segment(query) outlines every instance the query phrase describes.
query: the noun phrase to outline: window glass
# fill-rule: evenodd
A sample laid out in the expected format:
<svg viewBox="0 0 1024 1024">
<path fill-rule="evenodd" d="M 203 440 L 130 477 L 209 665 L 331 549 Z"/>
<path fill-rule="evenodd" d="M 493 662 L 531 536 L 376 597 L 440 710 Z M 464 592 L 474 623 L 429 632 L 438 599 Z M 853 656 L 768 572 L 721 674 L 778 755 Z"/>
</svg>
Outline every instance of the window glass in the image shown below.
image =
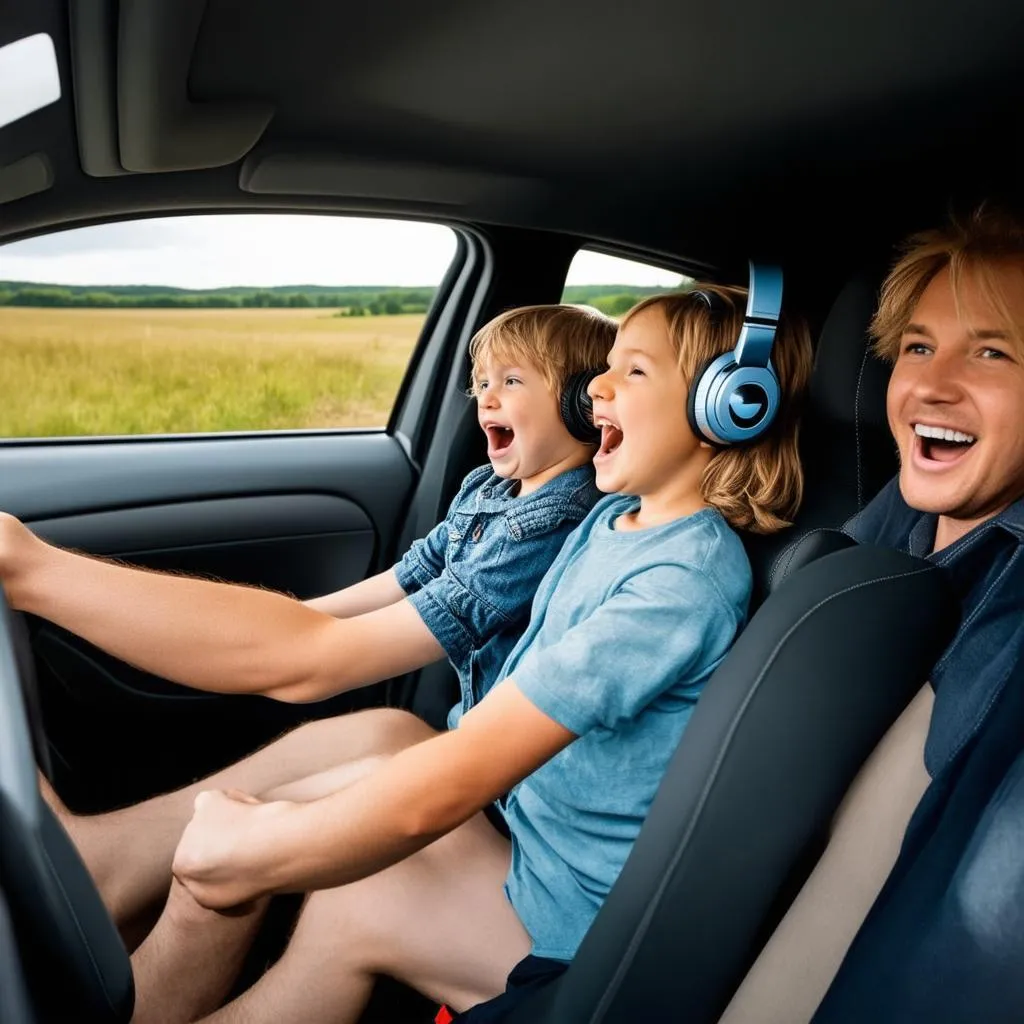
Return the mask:
<svg viewBox="0 0 1024 1024">
<path fill-rule="evenodd" d="M 228 214 L 151 219 L 74 229 L 0 247 L 0 437 L 46 437 L 384 426 L 431 301 L 455 251 L 455 233 L 439 225 L 324 216 Z"/>
<path fill-rule="evenodd" d="M 642 299 L 650 295 L 684 289 L 694 284 L 692 279 L 678 273 L 643 263 L 611 256 L 590 250 L 583 249 L 577 252 L 569 269 L 562 298 L 563 302 L 591 305 L 612 316 L 620 316 Z"/>
<path fill-rule="evenodd" d="M 61 95 L 59 71 L 52 39 L 45 32 L 23 38 L 0 47 L 0 127 L 3 127 L 59 100 Z"/>
</svg>

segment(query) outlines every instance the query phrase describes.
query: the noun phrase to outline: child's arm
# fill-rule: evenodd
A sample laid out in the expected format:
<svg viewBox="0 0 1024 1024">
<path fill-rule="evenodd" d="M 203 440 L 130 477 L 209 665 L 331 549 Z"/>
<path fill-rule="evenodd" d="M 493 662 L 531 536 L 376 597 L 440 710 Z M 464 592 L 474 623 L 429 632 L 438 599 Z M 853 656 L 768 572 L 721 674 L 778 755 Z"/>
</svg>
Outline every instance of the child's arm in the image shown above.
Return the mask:
<svg viewBox="0 0 1024 1024">
<path fill-rule="evenodd" d="M 409 550 L 395 566 L 371 578 L 341 590 L 304 602 L 307 606 L 336 618 L 348 618 L 386 607 L 402 600 L 411 593 L 419 590 L 441 575 L 445 567 L 445 554 L 448 541 L 448 517 L 432 529 L 427 536 L 414 542 Z M 453 504 L 457 504 L 469 487 L 477 484 L 487 474 L 475 469 L 467 476 Z"/>
<path fill-rule="evenodd" d="M 41 615 L 129 663 L 179 683 L 214 692 L 262 694 L 287 701 L 311 701 L 412 670 L 444 657 L 444 650 L 407 600 L 353 619 L 333 619 L 283 595 L 258 589 L 140 570 L 53 547 L 38 538 L 12 517 L 0 515 L 0 579 L 14 608 Z"/>
<path fill-rule="evenodd" d="M 206 792 L 197 797 L 195 815 L 175 853 L 174 872 L 202 905 L 218 909 L 234 906 L 269 892 L 304 891 L 337 886 L 367 876 L 416 852 L 459 825 L 574 741 L 575 735 L 535 708 L 509 678 L 494 688 L 483 702 L 465 715 L 459 728 L 406 749 L 369 776 L 331 796 L 309 803 L 280 802 L 252 805 L 220 792 Z"/>
<path fill-rule="evenodd" d="M 399 584 L 393 567 L 370 578 L 333 593 L 307 600 L 303 603 L 308 607 L 336 618 L 349 618 L 386 607 L 401 601 L 407 596 L 405 591 Z"/>
<path fill-rule="evenodd" d="M 541 766 L 577 737 L 599 725 L 614 729 L 629 721 L 662 692 L 691 677 L 701 684 L 730 645 L 737 622 L 736 613 L 703 574 L 682 566 L 661 566 L 633 579 L 553 645 L 519 660 L 512 673 L 464 716 L 458 728 L 402 751 L 369 776 L 328 797 L 308 803 L 275 802 L 251 806 L 222 793 L 206 793 L 197 798 L 196 816 L 184 835 L 175 860 L 175 872 L 203 905 L 222 909 L 269 892 L 304 891 L 344 884 L 390 866 L 447 833 Z"/>
</svg>

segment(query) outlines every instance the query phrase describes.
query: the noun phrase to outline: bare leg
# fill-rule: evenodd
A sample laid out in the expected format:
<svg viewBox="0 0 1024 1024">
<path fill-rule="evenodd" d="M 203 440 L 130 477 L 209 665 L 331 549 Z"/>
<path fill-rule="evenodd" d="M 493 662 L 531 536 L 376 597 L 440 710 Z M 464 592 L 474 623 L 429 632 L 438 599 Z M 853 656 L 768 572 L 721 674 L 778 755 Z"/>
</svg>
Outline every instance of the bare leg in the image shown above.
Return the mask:
<svg viewBox="0 0 1024 1024">
<path fill-rule="evenodd" d="M 133 1024 L 184 1024 L 216 1009 L 222 1003 L 239 972 L 265 912 L 268 899 L 224 915 L 201 908 L 180 884 L 174 880 L 161 918 L 132 958 L 137 996 Z M 371 756 L 282 786 L 261 795 L 264 799 L 313 800 L 337 791 L 375 770 L 390 755 Z"/>
<path fill-rule="evenodd" d="M 397 751 L 435 734 L 431 727 L 410 713 L 396 709 L 375 709 L 306 724 L 288 733 L 256 753 L 198 783 L 125 809 L 95 816 L 72 816 L 48 786 L 41 783 L 42 793 L 61 820 L 90 871 L 113 918 L 122 928 L 163 898 L 168 889 L 172 857 L 183 830 L 191 818 L 195 794 L 204 789 L 236 788 L 256 795 L 347 762 Z"/>
<path fill-rule="evenodd" d="M 255 936 L 269 901 L 264 899 L 226 915 L 207 910 L 198 905 L 178 881 L 172 881 L 166 905 L 157 926 L 131 958 L 137 995 L 132 1024 L 184 1024 L 216 1009 L 226 997 L 243 963 L 246 952 Z"/>
<path fill-rule="evenodd" d="M 291 942 L 283 957 L 245 994 L 207 1019 L 210 1024 L 257 1024 L 284 1021 L 331 1024 L 358 1021 L 378 973 L 396 977 L 430 997 L 460 1010 L 499 994 L 512 967 L 530 951 L 530 940 L 504 895 L 502 886 L 510 864 L 510 846 L 480 813 L 464 825 L 403 862 L 359 882 L 313 894 L 306 903 Z"/>
</svg>

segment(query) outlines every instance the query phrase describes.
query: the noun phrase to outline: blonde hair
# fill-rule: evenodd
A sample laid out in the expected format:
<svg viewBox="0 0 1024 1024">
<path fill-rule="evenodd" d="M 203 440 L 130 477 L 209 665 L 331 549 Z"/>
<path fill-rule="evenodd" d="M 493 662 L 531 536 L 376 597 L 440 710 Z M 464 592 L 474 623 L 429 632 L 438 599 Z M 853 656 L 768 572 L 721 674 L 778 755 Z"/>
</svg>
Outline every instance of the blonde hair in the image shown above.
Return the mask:
<svg viewBox="0 0 1024 1024">
<path fill-rule="evenodd" d="M 472 339 L 469 351 L 473 366 L 473 394 L 477 385 L 477 371 L 483 361 L 489 357 L 514 365 L 523 362 L 537 368 L 555 397 L 560 397 L 566 382 L 573 374 L 594 368 L 604 369 L 618 329 L 617 322 L 594 308 L 570 305 L 535 305 L 507 310 L 483 326 Z"/>
<path fill-rule="evenodd" d="M 760 534 L 771 534 L 789 525 L 802 500 L 804 480 L 798 452 L 799 412 L 810 378 L 812 354 L 809 332 L 802 320 L 784 312 L 778 325 L 771 360 L 780 382 L 781 402 L 775 421 L 760 440 L 746 445 L 716 450 L 702 475 L 700 487 L 703 500 L 720 511 L 732 527 Z M 651 297 L 634 306 L 622 319 L 623 326 L 640 311 L 656 307 L 663 312 L 680 370 L 689 384 L 711 360 L 733 348 L 739 336 L 746 305 L 747 289 L 698 284 L 694 288 L 719 295 L 722 309 L 712 312 L 704 301 L 689 292 Z"/>
<path fill-rule="evenodd" d="M 878 308 L 870 327 L 876 354 L 893 363 L 899 354 L 901 338 L 925 289 L 935 276 L 948 267 L 958 312 L 961 307 L 961 289 L 965 276 L 970 274 L 979 287 L 982 297 L 1005 323 L 1018 346 L 1024 351 L 1024 325 L 1015 322 L 1001 284 L 994 270 L 994 264 L 1020 263 L 1024 290 L 1024 222 L 1005 211 L 982 205 L 964 219 L 953 217 L 942 227 L 912 235 L 902 247 L 902 253 L 883 284 Z"/>
</svg>

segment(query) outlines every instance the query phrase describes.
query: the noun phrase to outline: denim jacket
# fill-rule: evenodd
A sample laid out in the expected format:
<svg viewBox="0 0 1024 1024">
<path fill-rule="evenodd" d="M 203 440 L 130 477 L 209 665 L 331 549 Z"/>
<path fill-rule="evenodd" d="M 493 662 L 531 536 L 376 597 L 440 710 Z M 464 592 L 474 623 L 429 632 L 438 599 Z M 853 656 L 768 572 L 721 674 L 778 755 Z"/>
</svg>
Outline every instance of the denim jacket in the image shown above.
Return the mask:
<svg viewBox="0 0 1024 1024">
<path fill-rule="evenodd" d="M 528 622 L 533 598 L 540 581 L 570 534 L 601 496 L 594 483 L 593 469 L 590 464 L 562 473 L 525 498 L 514 497 L 519 482 L 498 477 L 487 465 L 469 472 L 443 521 L 424 538 L 415 542 L 394 569 L 398 583 L 447 654 L 459 678 L 462 698 L 449 717 L 449 725 L 455 725 L 462 713 L 485 695 Z"/>
<path fill-rule="evenodd" d="M 1016 638 L 1024 610 L 1024 497 L 938 553 L 932 553 L 938 516 L 913 510 L 901 498 L 897 480 L 892 480 L 846 528 L 857 541 L 891 546 L 934 562 L 946 569 L 961 603 L 961 624 L 955 638 L 934 668 L 931 680 L 935 693 L 935 704 L 925 748 L 925 764 L 932 779 L 944 770 L 978 732 L 1022 653 Z"/>
</svg>

